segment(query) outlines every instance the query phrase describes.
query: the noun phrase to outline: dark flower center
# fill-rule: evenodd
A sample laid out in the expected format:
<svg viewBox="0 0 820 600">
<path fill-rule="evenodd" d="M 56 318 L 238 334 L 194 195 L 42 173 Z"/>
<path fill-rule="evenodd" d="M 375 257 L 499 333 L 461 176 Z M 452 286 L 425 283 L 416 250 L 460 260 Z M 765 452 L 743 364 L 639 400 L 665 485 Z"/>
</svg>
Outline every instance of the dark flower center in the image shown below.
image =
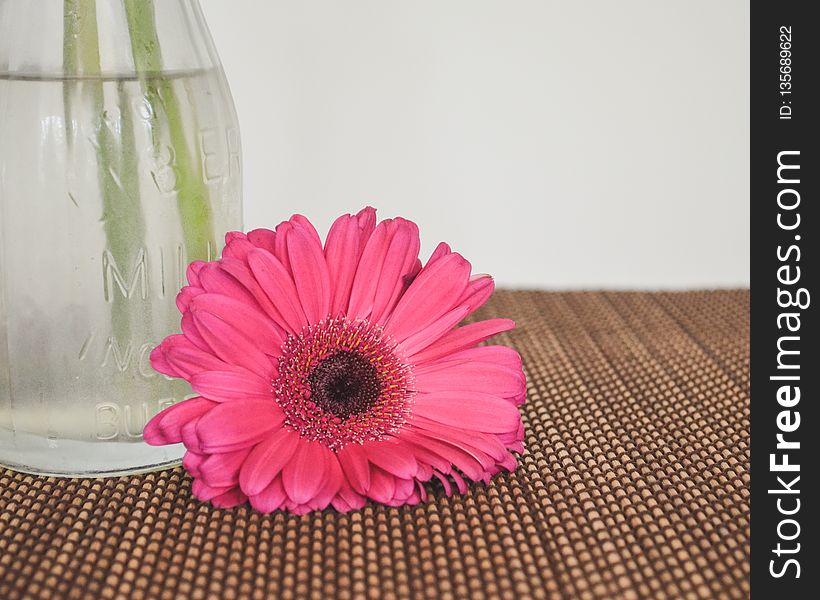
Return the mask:
<svg viewBox="0 0 820 600">
<path fill-rule="evenodd" d="M 322 360 L 307 377 L 311 392 L 311 400 L 319 407 L 343 419 L 365 412 L 378 400 L 381 390 L 377 369 L 368 360 L 357 353 L 349 351 L 338 351 Z"/>
<path fill-rule="evenodd" d="M 335 452 L 350 444 L 378 440 L 395 433 L 407 422 L 414 393 L 413 368 L 401 358 L 393 344 L 382 339 L 382 330 L 364 321 L 351 321 L 341 318 L 322 321 L 305 328 L 298 334 L 289 336 L 282 345 L 276 377 L 272 382 L 275 397 L 285 414 L 285 425 L 298 432 L 303 438 L 319 442 Z"/>
</svg>

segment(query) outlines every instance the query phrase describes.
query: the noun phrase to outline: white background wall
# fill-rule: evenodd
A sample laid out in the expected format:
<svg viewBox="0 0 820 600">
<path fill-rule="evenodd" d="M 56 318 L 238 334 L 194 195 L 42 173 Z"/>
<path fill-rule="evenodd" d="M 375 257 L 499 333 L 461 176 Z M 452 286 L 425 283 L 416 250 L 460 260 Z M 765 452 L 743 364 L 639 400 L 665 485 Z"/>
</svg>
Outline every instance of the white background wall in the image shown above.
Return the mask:
<svg viewBox="0 0 820 600">
<path fill-rule="evenodd" d="M 739 0 L 660 1 L 426 0 L 201 1 L 231 84 L 241 124 L 244 151 L 246 227 L 272 226 L 296 211 L 311 217 L 323 235 L 334 217 L 372 203 L 383 217 L 401 215 L 420 223 L 425 253 L 443 239 L 471 260 L 476 271 L 493 273 L 502 286 L 559 288 L 596 287 L 632 288 L 735 286 L 749 283 L 749 5 Z"/>
</svg>

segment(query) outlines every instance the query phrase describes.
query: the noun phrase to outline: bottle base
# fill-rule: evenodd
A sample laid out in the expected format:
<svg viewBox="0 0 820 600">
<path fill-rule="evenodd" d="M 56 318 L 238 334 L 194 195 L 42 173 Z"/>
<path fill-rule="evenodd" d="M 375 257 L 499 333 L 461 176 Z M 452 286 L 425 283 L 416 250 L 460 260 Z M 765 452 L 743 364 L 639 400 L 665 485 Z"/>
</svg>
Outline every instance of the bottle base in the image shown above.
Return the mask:
<svg viewBox="0 0 820 600">
<path fill-rule="evenodd" d="M 131 442 L 99 441 L 91 442 L 50 438 L 0 429 L 0 467 L 34 475 L 73 478 L 94 478 L 130 475 L 171 468 L 179 465 L 185 450 L 183 444 L 155 447 L 140 441 Z"/>
</svg>

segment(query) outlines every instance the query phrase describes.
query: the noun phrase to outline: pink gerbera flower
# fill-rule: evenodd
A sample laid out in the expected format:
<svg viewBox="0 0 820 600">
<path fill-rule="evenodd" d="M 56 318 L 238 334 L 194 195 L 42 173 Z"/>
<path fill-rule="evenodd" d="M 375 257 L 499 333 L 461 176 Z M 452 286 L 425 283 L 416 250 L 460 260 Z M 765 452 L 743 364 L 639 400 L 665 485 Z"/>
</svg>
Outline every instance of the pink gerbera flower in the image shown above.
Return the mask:
<svg viewBox="0 0 820 600">
<path fill-rule="evenodd" d="M 162 411 L 144 428 L 145 441 L 157 445 L 183 442 L 187 450 L 182 464 L 194 478 L 193 494 L 222 508 L 246 502 L 264 513 L 280 508 L 300 513 L 332 506 L 341 512 L 362 507 L 368 498 L 392 506 L 427 500 L 425 483 L 436 477 L 447 493 L 466 490 L 465 479 L 486 481 L 502 469 L 513 470 L 517 463 L 510 451 L 523 452 L 523 427 L 517 407 L 525 400 L 525 379 L 518 353 L 505 346 L 476 346 L 483 341 L 515 326 L 509 319 L 493 319 L 456 327 L 487 300 L 494 287 L 489 275 L 471 276 L 471 264 L 442 242 L 423 267 L 418 257 L 420 245 L 417 225 L 400 217 L 376 223 L 375 209 L 367 208 L 354 216 L 344 215 L 335 221 L 324 245 L 310 221 L 298 214 L 275 229 L 228 234 L 221 260 L 193 263 L 188 267 L 188 285 L 178 294 L 182 334 L 167 337 L 151 354 L 152 366 L 162 373 L 187 380 L 199 395 Z"/>
</svg>

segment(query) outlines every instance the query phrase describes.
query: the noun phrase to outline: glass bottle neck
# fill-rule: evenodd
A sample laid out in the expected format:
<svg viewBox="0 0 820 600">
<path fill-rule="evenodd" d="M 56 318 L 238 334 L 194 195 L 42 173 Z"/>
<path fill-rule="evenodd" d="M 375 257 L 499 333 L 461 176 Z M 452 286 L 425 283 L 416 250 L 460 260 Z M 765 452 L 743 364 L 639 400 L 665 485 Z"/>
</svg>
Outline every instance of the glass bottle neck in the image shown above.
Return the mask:
<svg viewBox="0 0 820 600">
<path fill-rule="evenodd" d="M 198 0 L 0 0 L 0 76 L 44 78 L 136 77 L 214 69 L 220 66 Z"/>
</svg>

